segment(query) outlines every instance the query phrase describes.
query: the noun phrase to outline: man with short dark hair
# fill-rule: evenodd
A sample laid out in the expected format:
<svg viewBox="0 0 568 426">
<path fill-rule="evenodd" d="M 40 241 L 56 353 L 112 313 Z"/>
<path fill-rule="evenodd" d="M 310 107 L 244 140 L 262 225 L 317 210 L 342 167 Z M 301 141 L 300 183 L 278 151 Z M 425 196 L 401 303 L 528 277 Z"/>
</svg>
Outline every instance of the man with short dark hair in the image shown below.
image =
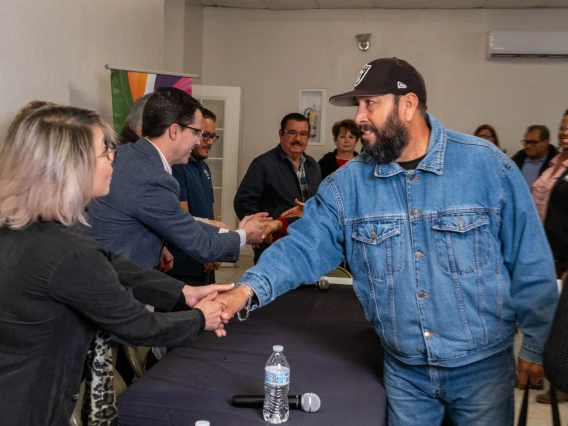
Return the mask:
<svg viewBox="0 0 568 426">
<path fill-rule="evenodd" d="M 182 209 L 179 203 L 179 185 L 171 174 L 171 165 L 187 163 L 191 151 L 199 142 L 202 132 L 202 114 L 199 102 L 186 93 L 176 88 L 165 87 L 156 90 L 150 97 L 144 107 L 142 129 L 143 137 L 134 144 L 118 146 L 110 192 L 107 196 L 91 201 L 88 206 L 88 215 L 91 226 L 88 230 L 93 237 L 116 253 L 147 269 L 156 268 L 165 241 L 173 243 L 190 256 L 204 263 L 212 261 L 236 262 L 245 243 L 256 244 L 261 242 L 264 228 L 261 218 L 246 216 L 235 233 L 194 220 L 193 216 Z"/>
<path fill-rule="evenodd" d="M 202 128 L 203 132 L 199 144 L 192 151 L 187 164 L 179 164 L 172 167 L 174 177 L 180 185 L 180 204 L 183 209 L 195 217 L 202 218 L 210 224 L 228 229 L 229 227 L 223 223 L 217 221 L 217 215 L 214 202 L 214 192 L 209 165 L 205 162 L 213 145 L 220 137 L 216 134 L 216 115 L 208 109 L 202 108 Z M 215 279 L 214 271 L 219 268 L 221 262 L 199 262 L 188 256 L 175 245 L 170 245 L 170 250 L 174 258 L 173 269 L 167 273 L 171 276 L 191 285 L 202 285 L 214 283 Z"/>
<path fill-rule="evenodd" d="M 440 425 L 446 411 L 457 425 L 514 425 L 514 385 L 524 388 L 528 381 L 543 377 L 542 353 L 558 297 L 555 272 L 550 249 L 526 184 L 517 167 L 493 143 L 446 129 L 431 115 L 426 113 L 426 88 L 423 78 L 413 66 L 397 58 L 382 58 L 365 65 L 358 76 L 354 90 L 330 98 L 333 105 L 358 107 L 355 120 L 362 130 L 363 152 L 323 181 L 315 197 L 307 201 L 303 216 L 288 228 L 288 235 L 264 253 L 258 264 L 244 274 L 236 288 L 215 298 L 227 306 L 222 316 L 227 321 L 244 307 L 247 312 L 272 300 L 301 283 L 315 282 L 346 256 L 354 277 L 354 288 L 369 321 L 373 324 L 384 348 L 384 381 L 388 404 L 388 420 L 390 426 Z M 515 370 L 513 345 L 517 324 L 524 335 Z"/>
<path fill-rule="evenodd" d="M 310 126 L 307 118 L 300 113 L 290 113 L 283 118 L 280 125 L 279 134 L 280 142 L 278 146 L 254 159 L 240 185 L 234 199 L 234 209 L 239 218 L 260 212 L 267 212 L 271 217 L 276 218 L 286 211 L 296 206 L 295 199 L 304 202 L 315 194 L 321 181 L 320 167 L 315 159 L 305 153 L 308 143 Z M 254 248 L 254 262 L 256 263 L 261 254 L 267 247 L 267 243 L 262 243 L 258 248 Z"/>
<path fill-rule="evenodd" d="M 543 125 L 531 125 L 526 130 L 524 138 L 521 142 L 525 148 L 517 152 L 512 158 L 515 163 L 519 167 L 524 178 L 530 188 L 543 171 L 549 167 L 550 160 L 557 155 L 558 151 L 554 146 L 549 143 L 549 131 L 547 127 Z"/>
</svg>

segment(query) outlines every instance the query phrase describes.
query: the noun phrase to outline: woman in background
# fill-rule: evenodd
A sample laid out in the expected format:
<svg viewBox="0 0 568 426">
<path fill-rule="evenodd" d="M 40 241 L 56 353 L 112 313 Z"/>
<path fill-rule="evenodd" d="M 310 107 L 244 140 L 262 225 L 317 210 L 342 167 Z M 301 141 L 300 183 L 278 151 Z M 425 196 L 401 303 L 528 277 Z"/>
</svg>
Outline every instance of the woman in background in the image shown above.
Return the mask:
<svg viewBox="0 0 568 426">
<path fill-rule="evenodd" d="M 566 275 L 566 267 L 568 259 L 568 110 L 565 110 L 558 134 L 560 153 L 550 160 L 550 165 L 533 184 L 531 191 L 540 217 L 543 222 L 544 227 L 552 252 L 556 267 L 557 277 L 564 279 Z M 537 396 L 537 401 L 543 403 L 550 403 L 550 393 L 546 392 Z M 557 390 L 557 398 L 559 403 L 568 401 L 568 393 L 564 393 Z"/>
<path fill-rule="evenodd" d="M 492 126 L 487 124 L 483 124 L 478 127 L 474 132 L 474 136 L 485 139 L 493 143 L 498 147 L 500 148 L 500 144 L 495 130 Z"/>
<path fill-rule="evenodd" d="M 147 280 L 146 287 L 155 295 L 151 281 L 157 272 L 144 270 L 117 258 L 84 233 L 84 207 L 94 197 L 106 195 L 109 190 L 115 153 L 113 132 L 95 112 L 71 107 L 42 106 L 21 112 L 10 126 L 7 136 L 0 143 L 0 392 L 0 423 L 8 425 L 68 425 L 82 378 L 87 377 L 84 421 L 112 425 L 118 422 L 112 380 L 113 373 L 110 355 L 110 332 L 134 345 L 157 346 L 189 346 L 203 329 L 215 330 L 218 335 L 223 335 L 220 303 L 212 301 L 215 292 L 194 305 L 195 309 L 172 313 L 153 313 L 147 310 L 121 282 Z M 122 272 L 117 277 L 118 263 Z"/>
<path fill-rule="evenodd" d="M 359 154 L 355 150 L 356 145 L 361 136 L 359 128 L 353 119 L 347 119 L 334 123 L 332 131 L 336 148 L 333 152 L 326 153 L 318 162 L 320 166 L 322 175 L 322 180 L 342 166 L 348 161 L 354 158 Z"/>
</svg>

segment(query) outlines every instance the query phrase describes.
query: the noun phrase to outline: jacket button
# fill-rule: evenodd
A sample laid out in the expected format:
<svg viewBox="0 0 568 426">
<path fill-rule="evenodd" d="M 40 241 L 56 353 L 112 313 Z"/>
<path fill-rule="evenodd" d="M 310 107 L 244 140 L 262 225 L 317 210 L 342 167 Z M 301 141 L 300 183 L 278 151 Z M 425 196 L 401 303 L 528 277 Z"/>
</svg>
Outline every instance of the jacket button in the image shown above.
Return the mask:
<svg viewBox="0 0 568 426">
<path fill-rule="evenodd" d="M 412 209 L 410 212 L 411 215 L 416 215 L 421 213 L 421 210 L 416 209 Z"/>
<path fill-rule="evenodd" d="M 418 295 L 421 299 L 422 298 L 426 297 L 430 295 L 430 293 L 424 292 L 422 291 L 418 293 Z"/>
<path fill-rule="evenodd" d="M 409 181 L 414 181 L 420 178 L 420 176 L 416 175 L 411 175 L 409 179 L 411 180 Z"/>
<path fill-rule="evenodd" d="M 424 331 L 424 336 L 427 338 L 434 336 L 435 334 L 434 332 L 426 331 L 425 333 Z"/>
<path fill-rule="evenodd" d="M 421 252 L 415 252 L 415 257 L 417 258 L 421 258 L 426 256 L 426 254 Z"/>
</svg>

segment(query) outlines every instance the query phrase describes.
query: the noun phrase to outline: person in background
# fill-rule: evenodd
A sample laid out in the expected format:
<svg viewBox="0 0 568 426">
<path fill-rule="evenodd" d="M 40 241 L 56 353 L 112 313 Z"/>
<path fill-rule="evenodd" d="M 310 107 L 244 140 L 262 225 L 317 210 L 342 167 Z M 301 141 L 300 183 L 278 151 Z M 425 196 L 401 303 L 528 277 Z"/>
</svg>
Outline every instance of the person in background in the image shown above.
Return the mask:
<svg viewBox="0 0 568 426">
<path fill-rule="evenodd" d="M 483 124 L 478 127 L 474 132 L 474 136 L 487 140 L 493 143 L 500 148 L 500 143 L 496 131 L 493 126 L 487 124 Z"/>
<path fill-rule="evenodd" d="M 117 139 L 119 144 L 136 143 L 142 136 L 142 131 L 143 111 L 146 104 L 152 93 L 148 93 L 138 98 L 134 103 L 130 111 L 125 120 L 124 127 Z"/>
<path fill-rule="evenodd" d="M 295 206 L 295 200 L 305 201 L 315 195 L 321 180 L 321 172 L 318 164 L 313 157 L 305 154 L 308 143 L 310 128 L 308 119 L 300 113 L 289 113 L 281 120 L 279 134 L 280 142 L 276 147 L 254 159 L 247 171 L 238 189 L 234 199 L 234 209 L 239 218 L 260 212 L 267 212 L 270 217 L 277 218 L 284 212 Z M 264 241 L 259 247 L 254 247 L 254 259 L 255 265 L 264 250 L 268 247 Z"/>
<path fill-rule="evenodd" d="M 214 194 L 210 169 L 205 161 L 208 157 L 212 147 L 219 137 L 216 133 L 216 115 L 207 109 L 202 108 L 203 119 L 202 124 L 203 133 L 199 144 L 192 151 L 187 164 L 181 164 L 172 166 L 173 176 L 180 185 L 180 204 L 183 209 L 195 217 L 203 218 L 207 223 L 225 229 L 229 229 L 228 225 L 217 221 L 217 215 L 214 202 Z M 175 260 L 174 266 L 169 275 L 191 285 L 200 285 L 215 283 L 215 272 L 219 267 L 221 262 L 209 262 L 204 264 L 195 260 L 188 256 L 175 245 L 171 245 L 170 250 Z"/>
<path fill-rule="evenodd" d="M 561 152 L 550 160 L 550 165 L 532 185 L 532 194 L 545 230 L 555 263 L 557 278 L 563 280 L 566 276 L 566 267 L 568 260 L 568 110 L 566 110 L 559 128 L 558 137 Z M 537 395 L 537 402 L 550 404 L 550 391 Z M 568 394 L 557 390 L 557 399 L 559 403 L 568 401 Z"/>
<path fill-rule="evenodd" d="M 65 425 L 69 423 L 81 382 L 86 375 L 86 402 L 84 414 L 91 422 L 97 419 L 116 425 L 117 417 L 112 381 L 113 373 L 110 352 L 110 333 L 140 345 L 189 346 L 203 329 L 214 330 L 218 336 L 226 335 L 220 318 L 221 305 L 213 300 L 217 291 L 186 293 L 186 286 L 156 271 L 146 271 L 106 250 L 84 232 L 85 219 L 84 208 L 92 197 L 104 196 L 109 190 L 115 153 L 113 131 L 96 112 L 71 107 L 45 106 L 34 108 L 18 115 L 9 128 L 5 139 L 0 141 L 0 295 L 0 417 L 2 425 Z M 194 309 L 173 313 L 153 313 L 144 308 L 147 302 L 171 311 L 180 298 Z M 228 290 L 232 286 L 216 286 L 217 290 Z"/>
<path fill-rule="evenodd" d="M 558 154 L 558 150 L 554 146 L 549 143 L 549 131 L 547 127 L 542 125 L 532 125 L 527 128 L 524 138 L 521 142 L 525 148 L 517 152 L 512 159 L 519 168 L 530 189 L 536 180 L 549 166 L 550 160 Z"/>
<path fill-rule="evenodd" d="M 360 131 L 354 120 L 350 119 L 345 119 L 334 123 L 332 130 L 333 138 L 336 146 L 335 150 L 324 155 L 318 162 L 321 170 L 322 180 L 342 166 L 348 161 L 354 158 L 359 154 L 355 151 L 355 147 L 360 138 Z"/>
</svg>

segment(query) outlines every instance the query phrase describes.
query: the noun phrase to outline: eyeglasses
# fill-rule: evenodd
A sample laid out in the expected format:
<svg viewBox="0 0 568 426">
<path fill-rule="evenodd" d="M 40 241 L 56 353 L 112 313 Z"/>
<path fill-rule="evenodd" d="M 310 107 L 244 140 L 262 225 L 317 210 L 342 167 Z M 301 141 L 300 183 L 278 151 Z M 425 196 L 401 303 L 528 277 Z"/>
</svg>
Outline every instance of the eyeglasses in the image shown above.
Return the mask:
<svg viewBox="0 0 568 426">
<path fill-rule="evenodd" d="M 559 131 L 566 131 L 568 130 L 568 126 L 560 125 L 559 126 Z"/>
<path fill-rule="evenodd" d="M 306 139 L 309 137 L 309 133 L 305 131 L 301 131 L 299 132 L 295 130 L 283 130 L 283 132 L 294 138 L 299 135 L 300 139 Z"/>
<path fill-rule="evenodd" d="M 533 146 L 540 142 L 544 141 L 546 139 L 538 140 L 523 140 L 525 139 L 521 140 L 521 144 L 525 146 L 529 145 Z"/>
<path fill-rule="evenodd" d="M 96 158 L 100 158 L 105 157 L 112 163 L 114 163 L 116 156 L 116 144 L 113 142 L 105 140 L 104 142 L 105 148 L 104 152 L 96 157 Z"/>
<path fill-rule="evenodd" d="M 203 134 L 205 132 L 201 129 L 197 129 L 190 126 L 185 125 L 178 123 L 179 126 L 185 128 L 187 128 L 191 130 L 196 140 L 199 140 Z"/>
<path fill-rule="evenodd" d="M 207 132 L 204 131 L 201 137 L 204 143 L 208 143 L 210 140 L 213 145 L 218 140 L 220 136 L 216 134 L 211 134 Z"/>
</svg>

